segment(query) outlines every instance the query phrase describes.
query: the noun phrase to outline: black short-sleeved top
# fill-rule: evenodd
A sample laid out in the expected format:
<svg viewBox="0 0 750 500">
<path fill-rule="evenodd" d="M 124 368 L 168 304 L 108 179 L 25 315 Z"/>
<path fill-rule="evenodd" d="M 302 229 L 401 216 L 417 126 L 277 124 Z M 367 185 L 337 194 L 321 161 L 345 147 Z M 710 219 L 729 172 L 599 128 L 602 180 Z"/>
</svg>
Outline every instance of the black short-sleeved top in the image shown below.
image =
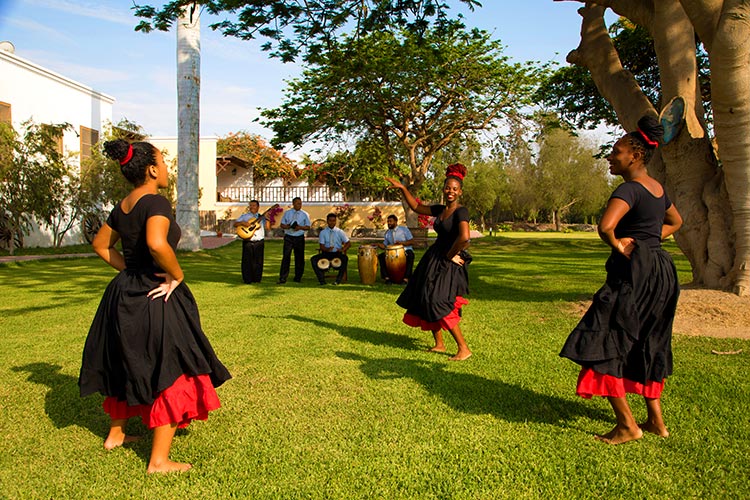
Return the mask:
<svg viewBox="0 0 750 500">
<path fill-rule="evenodd" d="M 445 220 L 441 220 L 440 216 L 447 207 L 444 205 L 430 205 L 432 215 L 436 217 L 433 226 L 437 234 L 437 238 L 434 245 L 442 254 L 446 254 L 450 249 L 459 235 L 461 221 L 469 222 L 469 213 L 467 208 L 463 206 L 459 207 L 449 216 Z"/>
<path fill-rule="evenodd" d="M 638 240 L 661 239 L 662 229 L 666 210 L 673 205 L 665 192 L 659 197 L 655 196 L 639 182 L 629 181 L 618 186 L 609 199 L 617 198 L 621 199 L 629 205 L 630 209 L 619 222 L 614 230 L 616 238 L 630 237 Z"/>
<path fill-rule="evenodd" d="M 146 194 L 140 198 L 132 208 L 130 212 L 126 213 L 122 210 L 121 202 L 113 209 L 106 223 L 121 236 L 123 253 L 127 269 L 145 269 L 157 267 L 147 245 L 145 228 L 147 219 L 153 216 L 165 216 L 170 222 L 167 237 L 168 244 L 175 250 L 180 239 L 181 231 L 174 219 L 170 202 L 162 196 L 157 194 Z"/>
</svg>

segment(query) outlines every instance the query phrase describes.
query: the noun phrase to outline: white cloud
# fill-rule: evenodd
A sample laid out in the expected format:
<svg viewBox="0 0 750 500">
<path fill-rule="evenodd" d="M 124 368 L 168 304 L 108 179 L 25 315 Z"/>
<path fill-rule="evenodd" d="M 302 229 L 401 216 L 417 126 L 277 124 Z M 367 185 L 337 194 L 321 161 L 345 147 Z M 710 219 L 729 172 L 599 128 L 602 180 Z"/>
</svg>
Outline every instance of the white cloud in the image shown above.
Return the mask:
<svg viewBox="0 0 750 500">
<path fill-rule="evenodd" d="M 129 3 L 123 2 L 117 4 L 123 7 L 116 8 L 104 2 L 98 1 L 76 0 L 29 0 L 30 4 L 50 9 L 61 11 L 72 15 L 83 16 L 129 26 L 133 26 L 137 20 L 130 7 L 124 7 Z"/>
<path fill-rule="evenodd" d="M 43 39 L 47 40 L 51 43 L 57 42 L 72 43 L 75 39 L 62 31 L 61 30 L 44 25 L 32 20 L 26 19 L 21 19 L 12 18 L 4 20 L 9 24 L 17 27 L 23 30 L 28 31 Z"/>
</svg>

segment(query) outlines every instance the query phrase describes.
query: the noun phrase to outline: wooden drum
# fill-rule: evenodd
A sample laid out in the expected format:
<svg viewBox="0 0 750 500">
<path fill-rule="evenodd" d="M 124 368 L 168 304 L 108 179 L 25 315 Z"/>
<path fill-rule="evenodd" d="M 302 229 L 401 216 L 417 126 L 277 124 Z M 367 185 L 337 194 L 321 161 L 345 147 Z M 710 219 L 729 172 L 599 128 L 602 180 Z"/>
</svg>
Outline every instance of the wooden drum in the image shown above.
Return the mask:
<svg viewBox="0 0 750 500">
<path fill-rule="evenodd" d="M 390 245 L 385 248 L 385 259 L 386 271 L 388 276 L 392 282 L 399 284 L 403 282 L 406 272 L 406 262 L 407 264 L 405 249 L 403 245 L 397 244 L 399 245 Z"/>
<path fill-rule="evenodd" d="M 358 250 L 358 267 L 361 283 L 369 285 L 375 283 L 376 279 L 378 263 L 377 256 L 377 247 L 374 245 L 361 245 Z"/>
</svg>

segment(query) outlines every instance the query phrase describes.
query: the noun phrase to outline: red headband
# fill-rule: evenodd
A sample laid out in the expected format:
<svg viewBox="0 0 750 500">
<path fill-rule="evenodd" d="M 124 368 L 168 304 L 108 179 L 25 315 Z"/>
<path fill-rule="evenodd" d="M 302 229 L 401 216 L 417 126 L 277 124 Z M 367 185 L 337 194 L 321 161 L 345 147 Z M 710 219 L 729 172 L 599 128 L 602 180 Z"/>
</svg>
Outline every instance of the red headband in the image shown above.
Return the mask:
<svg viewBox="0 0 750 500">
<path fill-rule="evenodd" d="M 465 166 L 459 163 L 458 163 L 447 166 L 446 177 L 454 177 L 462 181 L 466 175 L 467 171 Z"/>
<path fill-rule="evenodd" d="M 121 166 L 126 164 L 126 163 L 130 161 L 133 155 L 133 149 L 132 145 L 129 145 L 129 148 L 127 153 L 125 157 L 121 160 L 119 162 Z"/>
<path fill-rule="evenodd" d="M 651 139 L 640 129 L 637 129 L 637 131 L 647 144 L 655 148 L 659 147 L 658 146 L 658 142 Z"/>
</svg>

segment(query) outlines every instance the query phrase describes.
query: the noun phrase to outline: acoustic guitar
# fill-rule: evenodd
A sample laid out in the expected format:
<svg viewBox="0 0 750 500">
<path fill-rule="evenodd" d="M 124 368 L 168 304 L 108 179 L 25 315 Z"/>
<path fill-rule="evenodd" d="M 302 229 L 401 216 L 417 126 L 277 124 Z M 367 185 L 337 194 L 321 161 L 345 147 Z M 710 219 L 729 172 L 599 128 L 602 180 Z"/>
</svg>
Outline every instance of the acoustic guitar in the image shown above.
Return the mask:
<svg viewBox="0 0 750 500">
<path fill-rule="evenodd" d="M 275 209 L 279 207 L 279 204 L 274 204 L 259 217 L 247 221 L 248 226 L 242 225 L 235 225 L 235 232 L 241 239 L 245 240 L 250 239 L 261 226 L 261 222 L 270 211 Z"/>
</svg>

